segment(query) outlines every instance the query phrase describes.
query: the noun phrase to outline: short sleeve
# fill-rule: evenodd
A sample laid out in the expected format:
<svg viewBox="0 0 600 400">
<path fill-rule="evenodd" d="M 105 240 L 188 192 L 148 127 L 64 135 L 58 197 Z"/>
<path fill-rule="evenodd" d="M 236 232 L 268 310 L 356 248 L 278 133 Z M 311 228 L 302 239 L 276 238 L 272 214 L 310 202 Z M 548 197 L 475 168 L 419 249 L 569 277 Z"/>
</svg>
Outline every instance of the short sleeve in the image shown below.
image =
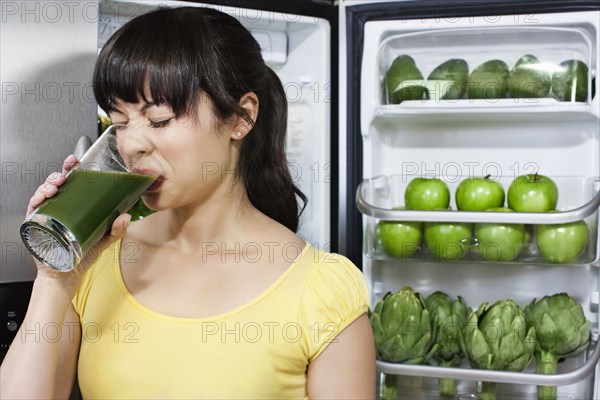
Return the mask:
<svg viewBox="0 0 600 400">
<path fill-rule="evenodd" d="M 298 320 L 302 328 L 305 352 L 309 361 L 314 360 L 339 333 L 369 309 L 369 297 L 366 283 L 361 271 L 348 259 L 338 254 L 316 251 L 311 270 L 307 276 L 300 300 Z"/>
</svg>

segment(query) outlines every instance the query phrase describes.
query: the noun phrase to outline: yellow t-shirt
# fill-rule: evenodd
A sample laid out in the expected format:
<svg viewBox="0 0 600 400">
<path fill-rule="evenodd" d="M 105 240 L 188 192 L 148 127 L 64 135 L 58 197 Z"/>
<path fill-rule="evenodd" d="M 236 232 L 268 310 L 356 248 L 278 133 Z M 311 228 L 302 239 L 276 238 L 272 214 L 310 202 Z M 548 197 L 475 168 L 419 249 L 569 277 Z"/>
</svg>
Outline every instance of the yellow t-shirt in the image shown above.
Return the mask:
<svg viewBox="0 0 600 400">
<path fill-rule="evenodd" d="M 248 303 L 226 313 L 205 318 L 188 318 L 174 317 L 155 312 L 138 303 L 128 291 L 121 276 L 119 263 L 120 241 L 104 252 L 96 264 L 87 273 L 72 303 L 80 316 L 82 335 L 78 371 L 80 388 L 85 399 L 163 399 L 167 398 L 220 399 L 250 398 L 255 399 L 306 399 L 306 373 L 308 364 L 317 357 L 339 332 L 368 310 L 368 293 L 362 273 L 343 256 L 323 252 L 307 244 L 288 269 L 264 292 Z"/>
</svg>

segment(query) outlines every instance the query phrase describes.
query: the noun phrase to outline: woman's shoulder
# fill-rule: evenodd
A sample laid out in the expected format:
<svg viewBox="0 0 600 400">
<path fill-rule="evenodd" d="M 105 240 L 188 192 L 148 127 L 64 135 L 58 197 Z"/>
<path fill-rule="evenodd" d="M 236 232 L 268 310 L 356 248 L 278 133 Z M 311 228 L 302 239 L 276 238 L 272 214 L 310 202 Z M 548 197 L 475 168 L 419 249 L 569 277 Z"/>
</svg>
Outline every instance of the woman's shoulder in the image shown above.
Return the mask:
<svg viewBox="0 0 600 400">
<path fill-rule="evenodd" d="M 310 360 L 314 359 L 338 333 L 367 311 L 369 307 L 369 295 L 367 286 L 363 275 L 356 265 L 343 255 L 327 252 L 310 246 L 302 260 L 308 270 L 306 276 L 300 300 L 299 315 L 299 322 L 311 332 L 310 340 L 306 343 Z"/>
<path fill-rule="evenodd" d="M 319 289 L 327 288 L 332 289 L 339 286 L 349 289 L 353 289 L 362 294 L 366 287 L 364 276 L 358 267 L 346 257 L 340 254 L 326 251 L 308 244 L 308 248 L 303 258 L 303 262 L 307 264 L 308 271 L 306 285 L 312 287 Z"/>
</svg>

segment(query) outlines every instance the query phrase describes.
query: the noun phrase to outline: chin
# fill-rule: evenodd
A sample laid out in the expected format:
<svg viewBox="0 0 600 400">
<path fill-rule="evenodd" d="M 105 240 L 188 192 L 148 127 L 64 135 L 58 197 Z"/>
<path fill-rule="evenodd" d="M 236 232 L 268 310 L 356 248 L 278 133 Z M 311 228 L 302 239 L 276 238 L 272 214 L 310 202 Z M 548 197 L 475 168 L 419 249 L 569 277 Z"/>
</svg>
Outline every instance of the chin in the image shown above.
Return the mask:
<svg viewBox="0 0 600 400">
<path fill-rule="evenodd" d="M 150 193 L 146 192 L 142 197 L 142 199 L 147 208 L 151 209 L 151 210 L 156 212 L 165 209 L 165 207 L 161 207 L 161 202 L 159 193 L 155 192 L 154 193 Z"/>
</svg>

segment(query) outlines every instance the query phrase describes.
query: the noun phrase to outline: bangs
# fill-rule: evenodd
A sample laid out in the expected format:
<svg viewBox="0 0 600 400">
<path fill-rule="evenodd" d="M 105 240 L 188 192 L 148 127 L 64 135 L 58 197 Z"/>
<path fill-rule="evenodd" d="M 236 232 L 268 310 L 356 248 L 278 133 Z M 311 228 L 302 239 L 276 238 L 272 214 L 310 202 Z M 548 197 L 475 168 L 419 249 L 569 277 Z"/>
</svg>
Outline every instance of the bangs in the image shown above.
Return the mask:
<svg viewBox="0 0 600 400">
<path fill-rule="evenodd" d="M 136 103 L 142 101 L 151 102 L 157 105 L 168 105 L 177 116 L 189 114 L 196 102 L 196 96 L 201 89 L 200 77 L 205 75 L 205 65 L 195 63 L 188 53 L 200 50 L 203 35 L 184 35 L 185 31 L 193 27 L 181 27 L 187 21 L 179 21 L 176 14 L 160 17 L 154 13 L 149 13 L 136 18 L 125 25 L 113 35 L 103 48 L 97 61 L 94 73 L 94 93 L 99 106 L 107 112 L 116 111 L 114 103 L 118 100 L 129 103 Z M 192 30 L 202 29 L 197 26 Z"/>
</svg>

